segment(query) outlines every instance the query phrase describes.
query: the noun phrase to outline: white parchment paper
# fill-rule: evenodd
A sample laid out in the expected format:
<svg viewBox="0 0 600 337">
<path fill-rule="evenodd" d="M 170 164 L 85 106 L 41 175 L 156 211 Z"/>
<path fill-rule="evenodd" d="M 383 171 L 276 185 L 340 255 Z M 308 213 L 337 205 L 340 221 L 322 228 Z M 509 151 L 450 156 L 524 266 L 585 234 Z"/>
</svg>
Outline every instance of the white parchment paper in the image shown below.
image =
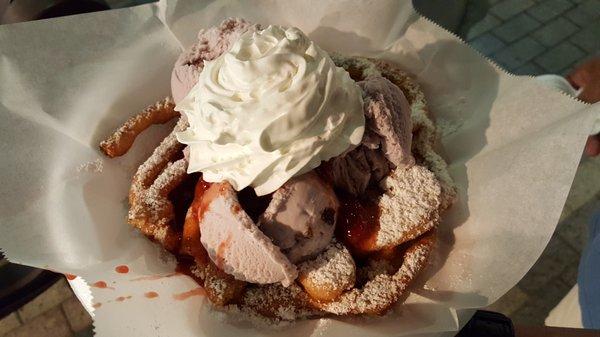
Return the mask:
<svg viewBox="0 0 600 337">
<path fill-rule="evenodd" d="M 198 287 L 186 276 L 158 277 L 174 273 L 175 260 L 125 224 L 127 191 L 133 172 L 169 130 L 166 126 L 154 127 L 139 138 L 128 155 L 111 161 L 101 156 L 96 144 L 129 116 L 168 94 L 171 68 L 182 47 L 192 43 L 198 30 L 216 24 L 228 16 L 239 16 L 255 22 L 298 26 L 326 50 L 388 59 L 399 64 L 419 81 L 442 130 L 442 141 L 452 174 L 459 187 L 460 201 L 444 216 L 439 248 L 431 266 L 404 303 L 385 317 L 374 319 L 325 319 L 299 322 L 285 328 L 286 336 L 393 336 L 423 334 L 453 334 L 472 308 L 482 307 L 498 299 L 522 277 L 540 255 L 553 232 L 571 184 L 585 139 L 600 106 L 586 105 L 537 84 L 532 78 L 508 76 L 452 35 L 416 14 L 408 1 L 201 1 L 165 0 L 158 4 L 0 27 L 0 183 L 0 247 L 11 261 L 81 276 L 76 281 L 80 288 L 104 280 L 108 288 L 92 287 L 77 294 L 86 302 L 93 297 L 97 336 L 242 336 L 279 335 L 283 332 L 234 324 L 211 310 L 207 300 L 199 296 L 177 301 L 174 296 Z M 128 274 L 114 272 L 117 265 L 128 265 Z M 159 296 L 147 299 L 147 292 L 154 292 Z"/>
</svg>

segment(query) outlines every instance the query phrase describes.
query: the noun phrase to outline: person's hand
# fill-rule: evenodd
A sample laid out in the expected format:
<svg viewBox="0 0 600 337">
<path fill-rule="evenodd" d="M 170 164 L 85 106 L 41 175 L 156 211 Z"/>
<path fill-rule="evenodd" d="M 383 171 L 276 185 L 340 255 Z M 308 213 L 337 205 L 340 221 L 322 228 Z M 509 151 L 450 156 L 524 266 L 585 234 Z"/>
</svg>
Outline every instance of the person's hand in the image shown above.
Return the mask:
<svg viewBox="0 0 600 337">
<path fill-rule="evenodd" d="M 584 151 L 586 155 L 591 156 L 596 156 L 600 154 L 600 135 L 596 133 L 596 135 L 589 136 L 586 143 Z"/>
<path fill-rule="evenodd" d="M 577 89 L 582 89 L 582 91 L 578 98 L 587 103 L 595 103 L 600 101 L 600 55 L 599 57 L 595 57 L 578 66 L 567 76 L 567 80 Z"/>
<path fill-rule="evenodd" d="M 585 102 L 593 104 L 600 101 L 600 57 L 595 57 L 582 64 L 577 67 L 567 76 L 567 80 L 577 89 L 581 88 L 582 91 L 578 98 Z M 585 148 L 585 153 L 590 156 L 595 156 L 600 154 L 600 135 L 595 135 L 588 138 Z"/>
</svg>

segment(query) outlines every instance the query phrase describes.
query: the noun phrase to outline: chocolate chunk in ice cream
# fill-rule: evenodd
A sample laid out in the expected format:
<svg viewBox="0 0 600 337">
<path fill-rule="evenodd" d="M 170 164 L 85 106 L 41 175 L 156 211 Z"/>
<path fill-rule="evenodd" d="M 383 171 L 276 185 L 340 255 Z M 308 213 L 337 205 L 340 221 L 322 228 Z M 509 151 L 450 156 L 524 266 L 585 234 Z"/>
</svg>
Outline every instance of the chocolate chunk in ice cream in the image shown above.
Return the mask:
<svg viewBox="0 0 600 337">
<path fill-rule="evenodd" d="M 366 120 L 365 132 L 361 143 L 355 148 L 325 163 L 320 170 L 326 177 L 332 181 L 335 187 L 353 195 L 358 195 L 364 192 L 370 184 L 376 184 L 392 170 L 397 167 L 408 168 L 415 164 L 411 153 L 412 129 L 409 103 L 400 89 L 384 77 L 374 76 L 358 83 L 363 90 L 364 100 L 364 112 Z"/>
</svg>

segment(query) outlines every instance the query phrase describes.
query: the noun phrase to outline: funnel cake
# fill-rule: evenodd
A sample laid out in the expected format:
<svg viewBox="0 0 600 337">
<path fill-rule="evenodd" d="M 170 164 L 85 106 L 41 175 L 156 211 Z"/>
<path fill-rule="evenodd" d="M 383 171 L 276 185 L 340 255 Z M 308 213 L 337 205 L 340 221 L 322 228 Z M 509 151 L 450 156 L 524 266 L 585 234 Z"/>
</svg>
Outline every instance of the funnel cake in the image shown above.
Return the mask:
<svg viewBox="0 0 600 337">
<path fill-rule="evenodd" d="M 176 135 L 187 127 L 187 120 L 181 117 L 174 128 L 135 173 L 129 195 L 130 208 L 127 222 L 177 256 L 181 269 L 204 287 L 211 302 L 220 308 L 286 321 L 331 315 L 383 314 L 397 302 L 426 265 L 436 240 L 436 231 L 442 212 L 453 204 L 457 193 L 445 162 L 436 151 L 435 125 L 429 115 L 424 95 L 417 84 L 395 64 L 380 60 L 332 55 L 334 63 L 347 71 L 362 91 L 366 128 L 360 144 L 329 160 L 313 170 L 290 179 L 273 193 L 258 197 L 250 187 L 237 192 L 227 181 L 213 183 L 205 182 L 200 174 L 187 174 L 188 159 L 183 145 L 177 141 Z M 110 157 L 124 154 L 132 144 L 135 136 L 151 125 L 162 123 L 177 117 L 172 99 L 167 98 L 131 118 L 99 147 Z M 203 53 L 196 47 L 191 49 L 197 59 L 181 58 L 199 74 L 205 61 L 219 57 L 243 31 L 261 29 L 239 19 L 230 19 L 198 35 Z M 206 37 L 219 36 L 221 43 L 214 44 Z"/>
</svg>

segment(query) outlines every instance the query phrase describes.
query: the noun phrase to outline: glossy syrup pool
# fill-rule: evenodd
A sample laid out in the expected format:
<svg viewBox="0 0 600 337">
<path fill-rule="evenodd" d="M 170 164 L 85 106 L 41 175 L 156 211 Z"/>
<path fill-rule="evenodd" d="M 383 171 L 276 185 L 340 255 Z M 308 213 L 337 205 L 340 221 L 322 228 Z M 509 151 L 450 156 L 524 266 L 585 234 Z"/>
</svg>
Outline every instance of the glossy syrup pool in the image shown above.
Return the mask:
<svg viewBox="0 0 600 337">
<path fill-rule="evenodd" d="M 350 247 L 353 251 L 358 252 L 366 250 L 365 248 L 372 244 L 375 239 L 375 235 L 379 227 L 380 209 L 375 200 L 367 197 L 354 197 L 340 194 L 340 206 L 336 228 L 336 237 Z"/>
</svg>

